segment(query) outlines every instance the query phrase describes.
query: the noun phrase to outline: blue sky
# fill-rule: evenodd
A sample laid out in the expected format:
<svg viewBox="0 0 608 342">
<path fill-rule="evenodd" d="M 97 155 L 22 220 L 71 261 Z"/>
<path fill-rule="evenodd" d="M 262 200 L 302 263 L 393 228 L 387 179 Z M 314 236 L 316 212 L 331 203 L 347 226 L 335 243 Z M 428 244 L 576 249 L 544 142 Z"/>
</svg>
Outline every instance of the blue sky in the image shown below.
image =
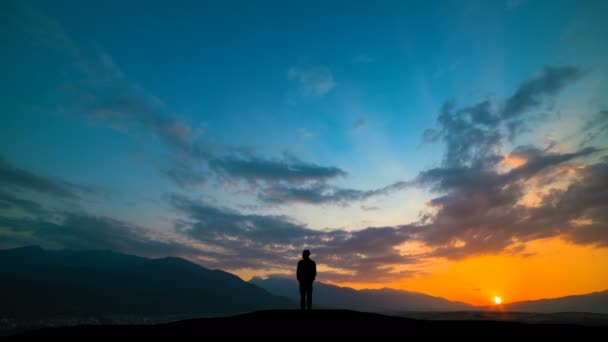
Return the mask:
<svg viewBox="0 0 608 342">
<path fill-rule="evenodd" d="M 211 239 L 199 240 L 185 229 L 206 219 L 183 210 L 186 199 L 243 217 L 275 219 L 312 231 L 363 231 L 367 228 L 425 224 L 424 215 L 436 215 L 437 207 L 428 204 L 452 190 L 424 183 L 424 171 L 449 167 L 450 144 L 475 141 L 475 132 L 452 134 L 449 127 L 436 121 L 449 101 L 461 109 L 487 100 L 493 114 L 506 118 L 496 130 L 502 138 L 491 143 L 492 156 L 506 157 L 518 147 L 534 147 L 547 153 L 576 153 L 585 147 L 606 148 L 602 111 L 606 109 L 608 45 L 605 41 L 607 4 L 603 1 L 510 1 L 372 2 L 322 1 L 304 2 L 231 1 L 214 3 L 203 1 L 74 1 L 6 2 L 2 4 L 3 40 L 0 145 L 8 192 L 43 205 L 47 216 L 24 212 L 6 200 L 4 216 L 13 219 L 26 217 L 48 222 L 74 214 L 117 221 L 198 251 L 174 249 L 179 254 L 231 268 L 204 251 L 214 248 Z M 4 234 L 17 244 L 40 243 L 62 248 L 64 240 L 26 240 L 6 221 Z M 44 181 L 70 189 L 75 195 L 57 199 L 57 192 L 30 183 Z M 481 159 L 469 156 L 457 166 L 476 168 Z M 509 104 L 518 102 L 517 119 L 507 117 Z M 586 164 L 601 160 L 601 154 L 582 155 Z M 467 145 L 473 155 L 488 145 Z M 444 132 L 434 138 L 424 134 L 427 129 Z M 517 133 L 508 137 L 510 124 L 519 125 Z M 590 142 L 584 139 L 596 127 L 599 131 Z M 600 124 L 594 128 L 586 124 L 597 116 Z"/>
</svg>

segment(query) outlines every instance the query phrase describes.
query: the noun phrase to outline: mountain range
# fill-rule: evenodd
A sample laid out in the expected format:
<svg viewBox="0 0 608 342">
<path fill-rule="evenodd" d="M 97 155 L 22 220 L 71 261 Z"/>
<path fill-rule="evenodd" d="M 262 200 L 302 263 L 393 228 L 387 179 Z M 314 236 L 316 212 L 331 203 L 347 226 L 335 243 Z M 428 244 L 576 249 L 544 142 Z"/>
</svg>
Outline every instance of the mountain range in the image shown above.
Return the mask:
<svg viewBox="0 0 608 342">
<path fill-rule="evenodd" d="M 220 316 L 272 308 L 290 308 L 294 305 L 287 299 L 272 295 L 259 287 L 244 281 L 232 274 L 218 270 L 211 270 L 180 258 L 151 259 L 107 251 L 49 251 L 34 246 L 0 251 L 0 317 L 41 318 L 66 316 L 75 317 L 114 315 L 134 315 L 150 317 L 203 317 Z"/>
<path fill-rule="evenodd" d="M 170 320 L 191 317 L 214 317 L 270 309 L 298 309 L 299 296 L 295 279 L 272 277 L 265 279 L 253 278 L 249 283 L 232 274 L 219 270 L 211 270 L 183 259 L 173 257 L 152 259 L 108 251 L 45 250 L 39 247 L 24 247 L 0 251 L 0 317 L 24 320 L 43 319 L 58 317 L 144 317 L 154 320 Z M 316 282 L 313 295 L 315 308 L 336 308 L 375 312 L 436 311 L 483 311 L 496 309 L 494 307 L 475 307 L 465 303 L 452 301 L 419 293 L 392 289 L 358 290 Z M 548 312 L 562 311 L 608 313 L 608 290 L 600 293 L 507 304 L 500 309 L 509 311 Z"/>
<path fill-rule="evenodd" d="M 381 289 L 369 289 L 357 290 L 346 287 L 341 287 L 320 282 L 315 282 L 313 296 L 315 303 L 320 306 L 330 308 L 339 308 L 362 311 L 377 312 L 432 311 L 496 311 L 545 313 L 568 312 L 584 312 L 608 314 L 608 290 L 586 294 L 547 299 L 515 302 L 496 306 L 473 306 L 469 304 L 432 296 L 422 293 L 387 288 Z M 251 282 L 265 289 L 272 294 L 285 297 L 297 302 L 299 298 L 298 285 L 295 279 L 277 276 L 264 279 L 257 277 L 251 278 Z"/>
<path fill-rule="evenodd" d="M 315 282 L 313 292 L 314 305 L 329 308 L 337 308 L 361 311 L 378 312 L 411 311 L 467 311 L 476 309 L 471 305 L 460 302 L 450 301 L 440 297 L 436 297 L 417 292 L 406 291 L 387 288 L 383 289 L 371 289 L 357 290 L 346 287 L 341 287 L 320 282 Z M 283 277 L 271 277 L 264 279 L 254 277 L 249 281 L 265 289 L 272 294 L 289 298 L 295 302 L 299 302 L 298 282 L 294 279 Z"/>
<path fill-rule="evenodd" d="M 564 297 L 515 302 L 506 304 L 500 309 L 507 311 L 516 312 L 530 312 L 543 313 L 566 312 L 588 312 L 608 314 L 608 290 L 590 293 L 589 294 L 566 296 Z M 486 309 L 492 309 L 490 306 Z"/>
</svg>

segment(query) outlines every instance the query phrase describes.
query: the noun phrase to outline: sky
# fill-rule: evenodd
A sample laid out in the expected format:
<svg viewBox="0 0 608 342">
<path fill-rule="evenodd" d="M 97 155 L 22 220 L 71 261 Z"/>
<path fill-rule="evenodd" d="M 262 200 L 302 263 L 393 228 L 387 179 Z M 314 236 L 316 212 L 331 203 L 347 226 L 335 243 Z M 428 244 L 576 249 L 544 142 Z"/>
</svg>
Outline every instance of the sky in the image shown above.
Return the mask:
<svg viewBox="0 0 608 342">
<path fill-rule="evenodd" d="M 505 302 L 580 294 L 607 289 L 608 271 L 608 54 L 607 1 L 305 1 L 2 1 L 0 12 L 2 51 L 0 59 L 0 248 L 36 245 L 52 249 L 107 249 L 150 257 L 181 256 L 209 268 L 231 271 L 246 280 L 254 276 L 293 275 L 303 249 L 310 249 L 319 269 L 318 281 L 359 288 L 399 288 L 485 306 L 497 295 Z"/>
</svg>

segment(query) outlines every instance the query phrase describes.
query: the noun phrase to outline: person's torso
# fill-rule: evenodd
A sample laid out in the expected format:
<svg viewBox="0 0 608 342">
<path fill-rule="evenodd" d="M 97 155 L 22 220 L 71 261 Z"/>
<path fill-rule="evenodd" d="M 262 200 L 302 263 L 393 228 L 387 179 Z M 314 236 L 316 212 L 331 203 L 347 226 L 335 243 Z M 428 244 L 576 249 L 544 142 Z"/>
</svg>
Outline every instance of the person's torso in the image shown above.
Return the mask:
<svg viewBox="0 0 608 342">
<path fill-rule="evenodd" d="M 315 263 L 313 260 L 309 259 L 304 259 L 300 261 L 300 277 L 304 280 L 310 280 L 314 279 L 315 274 Z"/>
</svg>

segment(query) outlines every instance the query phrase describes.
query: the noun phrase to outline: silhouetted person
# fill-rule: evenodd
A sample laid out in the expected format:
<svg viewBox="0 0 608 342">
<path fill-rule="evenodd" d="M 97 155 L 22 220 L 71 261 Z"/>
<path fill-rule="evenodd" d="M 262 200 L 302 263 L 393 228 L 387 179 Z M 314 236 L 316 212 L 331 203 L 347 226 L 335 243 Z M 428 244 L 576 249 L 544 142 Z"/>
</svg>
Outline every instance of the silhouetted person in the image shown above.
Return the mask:
<svg viewBox="0 0 608 342">
<path fill-rule="evenodd" d="M 313 282 L 316 276 L 316 263 L 310 259 L 310 250 L 304 250 L 302 254 L 303 259 L 298 262 L 297 269 L 297 279 L 299 282 L 299 287 L 301 299 L 301 308 L 302 310 L 306 309 L 310 310 L 312 305 L 312 300 Z"/>
</svg>

